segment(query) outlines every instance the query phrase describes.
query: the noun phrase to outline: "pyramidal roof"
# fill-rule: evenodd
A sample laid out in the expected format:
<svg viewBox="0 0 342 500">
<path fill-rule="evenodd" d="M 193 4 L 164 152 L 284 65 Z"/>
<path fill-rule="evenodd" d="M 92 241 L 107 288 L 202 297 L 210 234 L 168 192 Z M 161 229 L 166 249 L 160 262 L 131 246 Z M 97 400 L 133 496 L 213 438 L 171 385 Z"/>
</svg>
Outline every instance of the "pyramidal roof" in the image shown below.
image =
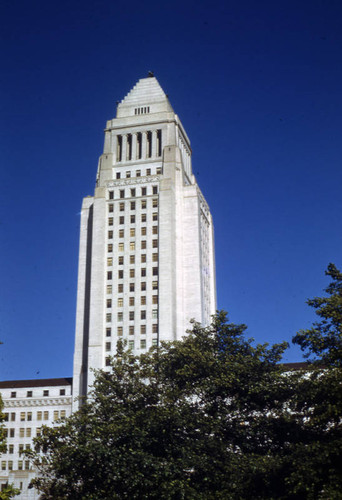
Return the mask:
<svg viewBox="0 0 342 500">
<path fill-rule="evenodd" d="M 150 77 L 140 79 L 132 89 L 118 105 L 117 110 L 117 118 L 139 114 L 136 110 L 140 108 L 149 108 L 148 113 L 169 112 L 174 112 L 167 96 L 164 92 L 156 78 L 153 76 L 148 76 Z M 147 113 L 146 109 L 142 114 Z"/>
</svg>

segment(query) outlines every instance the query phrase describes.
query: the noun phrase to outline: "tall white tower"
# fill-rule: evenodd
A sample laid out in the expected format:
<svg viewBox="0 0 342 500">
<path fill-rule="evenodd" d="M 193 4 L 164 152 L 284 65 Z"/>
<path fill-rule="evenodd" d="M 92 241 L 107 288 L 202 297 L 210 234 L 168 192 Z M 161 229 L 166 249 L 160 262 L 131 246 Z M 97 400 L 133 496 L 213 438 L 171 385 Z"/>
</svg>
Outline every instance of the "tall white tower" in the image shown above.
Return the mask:
<svg viewBox="0 0 342 500">
<path fill-rule="evenodd" d="M 82 205 L 78 279 L 76 330 L 73 387 L 73 396 L 84 395 L 93 381 L 92 368 L 105 368 L 108 356 L 114 353 L 118 338 L 124 338 L 135 353 L 140 353 L 161 341 L 181 339 L 189 326 L 189 320 L 193 318 L 207 326 L 216 309 L 216 299 L 213 226 L 210 211 L 192 173 L 190 141 L 167 97 L 154 76 L 140 80 L 118 105 L 116 117 L 106 124 L 104 151 L 99 160 L 94 197 L 85 197 Z"/>
</svg>

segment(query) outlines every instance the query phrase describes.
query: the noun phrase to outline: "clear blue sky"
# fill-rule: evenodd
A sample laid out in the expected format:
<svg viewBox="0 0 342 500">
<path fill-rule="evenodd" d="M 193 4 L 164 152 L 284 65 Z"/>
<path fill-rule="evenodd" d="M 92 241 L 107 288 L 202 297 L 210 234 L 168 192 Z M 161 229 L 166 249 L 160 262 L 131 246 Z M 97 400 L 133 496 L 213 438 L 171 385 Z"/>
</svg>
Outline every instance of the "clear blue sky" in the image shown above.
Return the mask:
<svg viewBox="0 0 342 500">
<path fill-rule="evenodd" d="M 323 272 L 330 261 L 342 268 L 341 118 L 342 114 L 342 4 L 340 0 L 220 1 L 79 1 L 3 0 L 0 13 L 1 59 L 0 103 L 1 107 L 1 139 L 0 257 L 1 261 L 0 314 L 0 379 L 59 377 L 72 375 L 80 208 L 83 196 L 93 193 L 98 156 L 102 153 L 104 123 L 115 115 L 115 102 L 122 99 L 140 77 L 153 70 L 188 132 L 193 147 L 193 170 L 213 213 L 215 227 L 218 306 L 229 311 L 232 322 L 246 322 L 249 334 L 259 342 L 289 341 L 298 329 L 308 327 L 316 316 L 304 302 L 306 298 L 321 294 L 328 281 Z M 301 361 L 301 352 L 292 347 L 285 355 L 285 361 Z"/>
</svg>

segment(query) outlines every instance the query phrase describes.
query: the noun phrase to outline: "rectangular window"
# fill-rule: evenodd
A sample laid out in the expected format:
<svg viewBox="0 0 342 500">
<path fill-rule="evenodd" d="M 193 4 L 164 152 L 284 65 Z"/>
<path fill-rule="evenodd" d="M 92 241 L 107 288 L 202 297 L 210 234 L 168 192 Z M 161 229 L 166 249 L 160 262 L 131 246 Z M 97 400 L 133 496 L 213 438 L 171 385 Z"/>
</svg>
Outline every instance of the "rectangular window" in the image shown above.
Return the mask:
<svg viewBox="0 0 342 500">
<path fill-rule="evenodd" d="M 13 391 L 11 393 L 11 398 L 16 398 L 16 393 L 17 392 Z"/>
<path fill-rule="evenodd" d="M 147 204 L 146 200 L 141 200 L 141 207 L 142 209 L 146 209 Z"/>
<path fill-rule="evenodd" d="M 114 210 L 114 206 L 111 202 L 111 204 L 108 204 L 108 210 L 111 214 Z"/>
<path fill-rule="evenodd" d="M 156 172 L 157 176 L 158 175 L 162 174 L 162 168 L 161 167 L 157 167 Z"/>
<path fill-rule="evenodd" d="M 147 190 L 147 188 L 146 187 L 142 187 L 141 190 L 141 194 L 142 196 L 146 196 Z"/>
<path fill-rule="evenodd" d="M 123 307 L 123 298 L 119 298 L 118 297 L 117 302 L 118 307 Z"/>
<path fill-rule="evenodd" d="M 152 298 L 152 304 L 158 304 L 158 295 L 153 295 Z"/>
<path fill-rule="evenodd" d="M 141 249 L 145 249 L 147 248 L 147 244 L 146 240 L 142 240 L 141 243 Z"/>
<path fill-rule="evenodd" d="M 136 177 L 140 177 L 141 176 L 141 172 L 142 171 L 138 170 L 136 172 Z"/>
<path fill-rule="evenodd" d="M 125 191 L 124 190 L 120 190 L 120 197 L 122 200 L 125 196 Z"/>
<path fill-rule="evenodd" d="M 141 303 L 140 301 L 141 305 L 146 305 L 146 296 L 141 296 Z"/>
<path fill-rule="evenodd" d="M 142 263 L 146 263 L 146 254 L 141 254 L 141 261 Z"/>
<path fill-rule="evenodd" d="M 10 437 L 13 438 L 15 437 L 15 430 L 16 429 L 12 428 L 10 430 Z"/>
<path fill-rule="evenodd" d="M 149 168 L 147 168 L 146 173 L 147 176 L 150 176 L 151 174 L 151 169 Z"/>
<path fill-rule="evenodd" d="M 108 239 L 113 239 L 113 231 L 108 231 Z"/>
<path fill-rule="evenodd" d="M 108 253 L 112 253 L 113 251 L 113 244 L 109 244 L 108 243 L 107 248 Z"/>
<path fill-rule="evenodd" d="M 119 265 L 123 265 L 124 263 L 124 256 L 119 256 L 118 259 L 118 263 Z"/>
<path fill-rule="evenodd" d="M 126 178 L 130 178 L 131 176 L 131 172 L 130 171 L 126 171 Z M 129 157 L 128 159 L 130 159 Z"/>
<path fill-rule="evenodd" d="M 8 452 L 9 454 L 13 454 L 14 452 L 14 445 L 12 444 L 11 443 L 8 447 Z"/>
<path fill-rule="evenodd" d="M 111 349 L 111 342 L 106 342 L 106 351 L 110 351 Z"/>
<path fill-rule="evenodd" d="M 117 334 L 118 336 L 122 336 L 123 334 L 123 327 L 119 326 L 118 328 L 117 326 Z"/>
<path fill-rule="evenodd" d="M 119 135 L 117 137 L 117 161 L 120 162 L 122 161 L 122 137 L 123 136 Z"/>
<path fill-rule="evenodd" d="M 18 461 L 18 470 L 23 470 L 23 461 Z"/>
<path fill-rule="evenodd" d="M 133 188 L 129 191 L 131 192 L 131 197 L 135 197 L 136 195 L 136 190 L 137 189 Z"/>
<path fill-rule="evenodd" d="M 25 412 L 21 412 L 20 415 L 20 421 L 25 421 Z"/>
<path fill-rule="evenodd" d="M 128 344 L 128 348 L 131 350 L 135 349 L 134 348 L 134 340 L 129 340 Z"/>
<path fill-rule="evenodd" d="M 107 308 L 111 308 L 112 306 L 112 301 L 111 299 L 107 299 L 106 302 L 106 306 Z"/>
<path fill-rule="evenodd" d="M 141 291 L 146 291 L 146 282 L 141 282 Z"/>
<path fill-rule="evenodd" d="M 157 346 L 158 344 L 158 340 L 156 339 L 152 339 L 152 346 Z"/>
<path fill-rule="evenodd" d="M 158 288 L 158 281 L 153 281 L 152 284 L 152 288 L 153 290 L 157 290 Z"/>
<path fill-rule="evenodd" d="M 160 129 L 157 130 L 156 138 L 157 142 L 156 147 L 157 155 L 158 157 L 162 156 L 162 130 Z M 162 172 L 158 172 L 158 168 L 157 171 L 157 173 L 160 173 Z M 161 168 L 160 169 L 161 171 Z"/>
<path fill-rule="evenodd" d="M 141 222 L 146 222 L 147 217 L 146 219 L 146 213 L 142 213 L 141 216 Z"/>
<path fill-rule="evenodd" d="M 153 267 L 152 272 L 153 276 L 157 276 L 158 274 L 158 267 Z"/>
<path fill-rule="evenodd" d="M 134 237 L 135 235 L 135 228 L 130 228 L 130 237 Z"/>
<path fill-rule="evenodd" d="M 6 470 L 6 461 L 2 461 L 1 464 L 1 468 L 2 470 Z"/>
<path fill-rule="evenodd" d="M 111 358 L 107 357 L 105 359 L 105 366 L 110 366 L 110 359 Z"/>
<path fill-rule="evenodd" d="M 152 260 L 153 262 L 157 262 L 158 260 L 158 253 L 153 253 L 152 256 Z"/>
<path fill-rule="evenodd" d="M 53 417 L 54 421 L 58 419 L 59 418 L 59 414 L 58 410 L 54 410 L 53 415 Z"/>
<path fill-rule="evenodd" d="M 119 209 L 121 212 L 124 211 L 125 207 L 125 203 L 124 202 L 120 202 L 119 205 Z"/>
<path fill-rule="evenodd" d="M 32 393 L 33 395 L 32 391 L 27 391 L 26 397 L 32 397 Z"/>
<path fill-rule="evenodd" d="M 25 430 L 24 428 L 20 428 L 19 431 L 19 435 L 21 438 L 25 437 Z"/>
<path fill-rule="evenodd" d="M 8 468 L 10 471 L 13 470 L 13 461 L 9 460 L 11 461 L 8 461 Z"/>
<path fill-rule="evenodd" d="M 146 142 L 147 140 L 146 147 L 147 151 L 146 151 L 148 159 L 149 158 L 151 158 L 152 154 L 152 132 L 150 131 L 148 131 L 146 135 Z"/>
<path fill-rule="evenodd" d="M 157 248 L 158 246 L 158 241 L 157 239 L 153 239 L 152 242 L 152 246 L 153 248 Z"/>
<path fill-rule="evenodd" d="M 133 241 L 134 242 L 130 242 L 130 250 L 133 251 L 135 250 L 135 242 Z"/>
<path fill-rule="evenodd" d="M 113 259 L 112 257 L 108 257 L 107 260 L 107 266 L 112 266 L 113 264 Z"/>
<path fill-rule="evenodd" d="M 114 191 L 109 191 L 109 199 L 114 199 Z"/>
<path fill-rule="evenodd" d="M 156 212 L 155 211 L 152 215 L 152 219 L 153 221 L 157 221 L 158 219 L 158 213 Z"/>
<path fill-rule="evenodd" d="M 121 177 L 121 173 L 120 172 L 116 172 L 116 179 L 120 179 Z"/>
<path fill-rule="evenodd" d="M 134 292 L 135 290 L 135 284 L 134 283 L 130 283 L 129 286 L 129 288 L 130 292 Z"/>
<path fill-rule="evenodd" d="M 118 250 L 120 251 L 124 251 L 124 243 L 119 243 L 118 246 Z"/>
<path fill-rule="evenodd" d="M 49 418 L 49 411 L 44 411 L 43 416 L 44 414 L 44 420 L 48 420 Z"/>
<path fill-rule="evenodd" d="M 108 220 L 108 224 L 109 226 L 113 226 L 113 219 L 114 221 L 113 217 L 109 217 Z"/>
<path fill-rule="evenodd" d="M 135 215 L 131 215 L 130 217 L 130 221 L 131 223 L 135 223 Z"/>
<path fill-rule="evenodd" d="M 112 280 L 112 272 L 110 271 L 108 272 L 107 273 L 107 280 Z"/>
<path fill-rule="evenodd" d="M 158 324 L 153 324 L 152 327 L 152 333 L 158 333 Z"/>
<path fill-rule="evenodd" d="M 136 148 L 137 159 L 141 159 L 142 157 L 142 135 L 141 133 L 137 133 L 137 150 Z"/>
<path fill-rule="evenodd" d="M 134 335 L 134 326 L 132 325 L 133 326 L 129 326 L 129 335 Z"/>
<path fill-rule="evenodd" d="M 31 437 L 31 428 L 26 428 L 26 437 Z"/>
<path fill-rule="evenodd" d="M 119 223 L 120 225 L 124 224 L 124 216 L 120 216 L 119 219 Z"/>
<path fill-rule="evenodd" d="M 106 288 L 107 294 L 112 294 L 112 285 L 107 285 Z"/>
<path fill-rule="evenodd" d="M 158 200 L 159 199 L 155 198 L 152 200 L 152 204 L 153 208 L 159 207 L 158 206 Z"/>
<path fill-rule="evenodd" d="M 124 236 L 124 229 L 119 229 L 119 238 L 123 238 Z"/>
<path fill-rule="evenodd" d="M 124 273 L 123 275 L 124 271 L 123 270 L 119 270 L 118 273 L 118 279 L 123 279 Z"/>
<path fill-rule="evenodd" d="M 110 337 L 111 335 L 111 328 L 109 327 L 107 328 L 106 329 L 106 337 Z"/>
<path fill-rule="evenodd" d="M 41 434 L 41 428 L 39 427 L 37 428 L 36 429 L 36 436 L 40 436 Z"/>
<path fill-rule="evenodd" d="M 140 342 L 140 348 L 142 349 L 146 349 L 146 339 L 141 339 Z"/>
<path fill-rule="evenodd" d="M 130 264 L 134 264 L 135 262 L 135 255 L 130 255 Z"/>
<path fill-rule="evenodd" d="M 16 416 L 15 412 L 11 412 L 11 421 L 15 421 L 16 420 Z"/>
<path fill-rule="evenodd" d="M 146 276 L 146 268 L 141 268 L 141 276 L 144 277 Z"/>
<path fill-rule="evenodd" d="M 124 287 L 125 286 L 121 283 L 119 284 L 118 285 L 118 293 L 123 293 Z"/>
<path fill-rule="evenodd" d="M 66 417 L 66 410 L 61 410 L 60 413 L 60 417 L 61 419 L 65 419 Z"/>
<path fill-rule="evenodd" d="M 134 278 L 135 276 L 135 269 L 131 269 L 129 270 L 130 276 L 130 278 Z"/>
<path fill-rule="evenodd" d="M 123 312 L 118 312 L 117 315 L 117 319 L 119 322 L 123 321 Z"/>
<path fill-rule="evenodd" d="M 136 201 L 131 201 L 130 204 L 130 208 L 131 210 L 135 210 L 136 207 L 135 202 Z"/>
<path fill-rule="evenodd" d="M 158 226 L 153 226 L 152 229 L 152 234 L 158 234 Z"/>
<path fill-rule="evenodd" d="M 142 334 L 146 334 L 146 325 L 141 325 L 140 328 L 140 333 Z"/>
<path fill-rule="evenodd" d="M 129 297 L 129 306 L 134 306 L 135 302 L 135 298 L 133 297 Z"/>
<path fill-rule="evenodd" d="M 158 187 L 157 186 L 153 186 L 153 194 L 158 194 Z"/>
<path fill-rule="evenodd" d="M 129 311 L 129 320 L 134 320 L 134 311 Z"/>
<path fill-rule="evenodd" d="M 141 235 L 144 236 L 146 235 L 146 227 L 141 227 Z"/>
<path fill-rule="evenodd" d="M 27 421 L 32 421 L 32 412 L 28 412 L 27 415 Z"/>
<path fill-rule="evenodd" d="M 111 322 L 112 318 L 112 317 L 111 313 L 107 313 L 106 316 L 106 322 Z"/>
<path fill-rule="evenodd" d="M 140 316 L 142 320 L 146 319 L 146 310 L 142 310 L 140 313 Z"/>
</svg>

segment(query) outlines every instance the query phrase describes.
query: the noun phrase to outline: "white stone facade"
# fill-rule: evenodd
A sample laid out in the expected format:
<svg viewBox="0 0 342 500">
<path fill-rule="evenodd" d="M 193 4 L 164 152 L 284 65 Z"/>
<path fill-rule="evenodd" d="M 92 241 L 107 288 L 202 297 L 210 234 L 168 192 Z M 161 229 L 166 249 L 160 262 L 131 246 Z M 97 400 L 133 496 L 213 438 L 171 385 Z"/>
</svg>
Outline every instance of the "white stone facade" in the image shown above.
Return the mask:
<svg viewBox="0 0 342 500">
<path fill-rule="evenodd" d="M 27 488 L 35 474 L 29 466 L 29 462 L 21 455 L 21 451 L 30 448 L 33 440 L 40 432 L 42 425 L 52 426 L 56 420 L 70 416 L 72 407 L 72 378 L 67 378 L 56 379 L 0 382 L 0 391 L 4 404 L 5 424 L 7 435 L 7 453 L 2 454 L 0 458 L 0 485 L 12 484 L 22 492 L 14 498 L 21 500 L 36 500 L 39 496 L 36 490 Z"/>
<path fill-rule="evenodd" d="M 114 353 L 118 339 L 124 338 L 136 354 L 140 353 L 163 340 L 175 340 L 183 337 L 192 318 L 207 326 L 216 309 L 216 296 L 213 227 L 210 211 L 192 173 L 190 141 L 178 117 L 174 112 L 167 97 L 154 77 L 141 79 L 118 105 L 116 118 L 108 121 L 105 131 L 104 153 L 100 156 L 94 197 L 85 198 L 82 206 L 73 387 L 75 397 L 86 393 L 93 380 L 92 368 L 105 368 L 108 356 Z"/>
</svg>

